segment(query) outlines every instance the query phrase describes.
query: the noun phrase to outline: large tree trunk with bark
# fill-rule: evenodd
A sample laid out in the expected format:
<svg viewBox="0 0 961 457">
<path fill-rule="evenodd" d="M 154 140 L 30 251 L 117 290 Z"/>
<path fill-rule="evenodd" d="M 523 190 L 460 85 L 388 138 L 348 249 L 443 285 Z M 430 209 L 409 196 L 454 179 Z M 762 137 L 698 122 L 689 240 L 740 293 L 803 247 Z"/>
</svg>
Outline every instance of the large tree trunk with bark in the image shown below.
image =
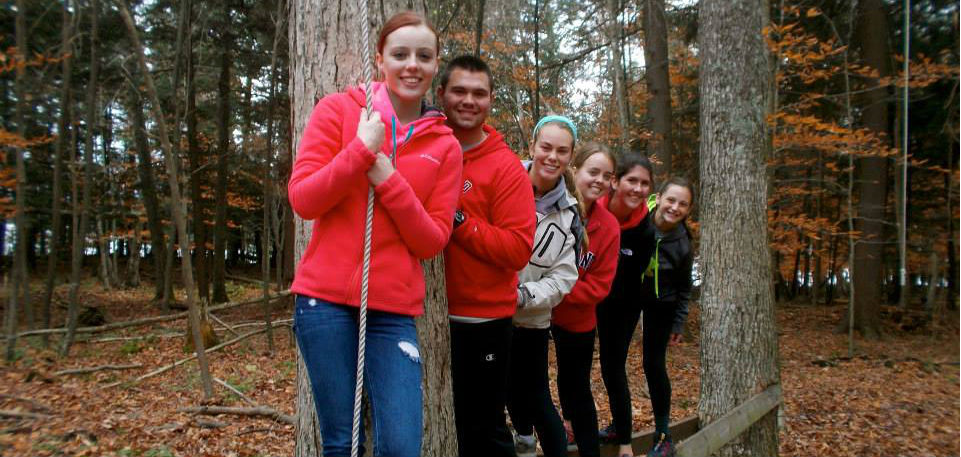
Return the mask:
<svg viewBox="0 0 961 457">
<path fill-rule="evenodd" d="M 225 284 L 226 267 L 227 229 L 227 182 L 230 141 L 231 121 L 230 108 L 230 75 L 233 64 L 231 52 L 233 36 L 230 32 L 231 23 L 230 2 L 225 1 L 221 29 L 221 51 L 220 74 L 218 84 L 218 107 L 217 122 L 218 142 L 217 179 L 215 187 L 215 199 L 218 203 L 215 208 L 214 244 L 213 267 L 212 271 L 213 289 L 212 302 L 219 303 L 228 301 Z"/>
<path fill-rule="evenodd" d="M 59 264 L 62 223 L 62 183 L 63 179 L 62 166 L 64 153 L 67 149 L 69 137 L 66 133 L 72 128 L 72 123 L 69 117 L 72 100 L 71 80 L 72 70 L 72 42 L 70 17 L 65 11 L 62 15 L 61 44 L 62 52 L 67 56 L 62 60 L 61 65 L 62 70 L 60 98 L 60 117 L 58 125 L 58 134 L 53 161 L 52 205 L 51 228 L 52 235 L 50 239 L 45 292 L 41 311 L 43 328 L 50 328 L 52 324 L 51 317 L 51 310 L 53 294 L 56 284 L 56 277 Z M 18 50 L 22 46 L 26 46 L 25 39 L 23 44 L 19 43 L 20 31 L 18 23 Z M 48 343 L 48 339 L 45 335 L 42 340 L 45 347 Z M 25 12 L 20 11 L 18 6 L 18 21 Z"/>
<path fill-rule="evenodd" d="M 330 0 L 292 0 L 289 9 L 289 30 L 291 118 L 293 145 L 296 149 L 315 103 L 326 94 L 334 93 L 362 80 L 362 46 L 370 46 L 373 53 L 373 42 L 365 44 L 359 30 L 359 16 L 353 5 L 345 7 Z M 449 382 L 449 346 L 443 269 L 435 263 L 425 270 L 428 296 L 424 306 L 432 315 L 418 320 L 418 328 L 424 371 L 424 416 L 426 433 L 421 455 L 444 457 L 456 454 Z M 319 456 L 321 439 L 306 374 L 302 367 L 298 370 L 297 429 L 296 457 Z M 382 3 L 372 3 L 370 19 L 372 41 L 386 17 L 409 6 L 406 0 L 390 0 Z M 312 222 L 296 218 L 295 260 L 298 264 L 312 233 Z"/>
<path fill-rule="evenodd" d="M 878 151 L 869 151 L 869 155 L 858 159 L 856 165 L 858 197 L 856 229 L 860 236 L 855 245 L 853 286 L 855 292 L 854 315 L 854 326 L 865 338 L 877 338 L 880 334 L 880 310 L 882 299 L 882 276 L 885 209 L 887 198 L 887 179 L 888 159 L 879 156 Z M 877 37 L 887 35 L 887 8 L 881 0 L 864 0 L 859 3 L 857 26 L 857 39 L 863 64 L 878 71 L 878 78 L 867 78 L 866 85 L 875 88 L 866 91 L 863 98 L 862 125 L 881 137 L 883 145 L 887 143 L 888 119 L 888 93 L 886 87 L 879 87 L 879 79 L 890 75 L 888 46 L 887 41 Z"/>
<path fill-rule="evenodd" d="M 96 112 L 99 64 L 97 49 L 98 19 L 99 0 L 92 0 L 89 6 L 90 20 L 90 67 L 89 86 L 86 93 L 86 128 L 84 146 L 83 186 L 81 203 L 77 206 L 77 183 L 76 170 L 73 183 L 74 214 L 73 218 L 75 226 L 79 219 L 79 225 L 73 228 L 73 247 L 71 277 L 71 287 L 68 306 L 67 329 L 60 352 L 62 356 L 68 355 L 74 339 L 79 310 L 79 291 L 86 236 L 90 222 L 92 189 L 94 185 L 93 174 L 93 140 Z M 101 254 L 105 254 L 101 248 Z M 109 284 L 105 284 L 109 289 Z"/>
<path fill-rule="evenodd" d="M 648 116 L 651 122 L 652 137 L 647 148 L 648 155 L 656 158 L 655 175 L 662 180 L 672 173 L 672 116 L 667 33 L 664 0 L 644 0 L 643 22 L 644 34 L 645 79 L 649 98 L 647 105 Z"/>
<path fill-rule="evenodd" d="M 152 158 L 143 110 L 143 101 L 137 88 L 138 82 L 130 80 L 128 111 L 134 136 L 134 141 L 137 158 L 137 168 L 139 179 L 138 185 L 147 217 L 147 226 L 150 234 L 151 252 L 154 268 L 155 300 L 162 300 L 164 293 L 164 277 L 166 254 L 165 238 L 159 199 L 157 195 L 159 190 L 155 182 Z"/>
<path fill-rule="evenodd" d="M 181 6 L 184 10 L 185 30 L 184 39 L 186 43 L 184 47 L 186 70 L 186 107 L 185 116 L 189 166 L 191 170 L 190 190 L 193 213 L 192 223 L 194 239 L 194 267 L 196 272 L 198 296 L 201 302 L 209 302 L 209 255 L 207 247 L 208 233 L 205 220 L 206 216 L 207 201 L 203 196 L 202 188 L 208 180 L 205 166 L 204 151 L 200 146 L 198 136 L 198 123 L 196 101 L 195 68 L 195 58 L 193 50 L 192 13 L 192 0 L 184 0 Z"/>
<path fill-rule="evenodd" d="M 700 150 L 701 204 L 701 263 L 704 273 L 701 297 L 701 387 L 699 414 L 702 425 L 714 421 L 754 395 L 779 382 L 773 294 L 769 277 L 771 271 L 766 218 L 767 190 L 765 165 L 771 145 L 766 119 L 771 108 L 772 82 L 768 52 L 762 30 L 768 23 L 768 5 L 766 0 L 703 0 L 700 5 L 698 41 L 702 59 L 700 87 L 701 101 L 701 146 Z M 772 411 L 719 451 L 718 455 L 775 456 L 778 451 L 776 411 Z"/>
<path fill-rule="evenodd" d="M 425 298 L 425 313 L 417 319 L 417 331 L 422 357 L 424 409 L 424 431 L 421 456 L 428 457 L 444 457 L 457 455 L 457 438 L 454 420 L 453 395 L 451 380 L 450 337 L 444 263 L 443 255 L 439 255 L 433 259 L 422 262 L 427 290 Z"/>
</svg>

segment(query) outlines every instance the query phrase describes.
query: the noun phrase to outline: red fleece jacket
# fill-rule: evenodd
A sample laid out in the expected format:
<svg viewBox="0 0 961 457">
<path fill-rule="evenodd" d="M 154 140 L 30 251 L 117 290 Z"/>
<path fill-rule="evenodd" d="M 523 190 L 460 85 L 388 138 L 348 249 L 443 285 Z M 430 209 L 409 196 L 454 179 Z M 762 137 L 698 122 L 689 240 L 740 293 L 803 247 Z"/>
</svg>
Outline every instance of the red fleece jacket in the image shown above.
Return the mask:
<svg viewBox="0 0 961 457">
<path fill-rule="evenodd" d="M 445 263 L 449 310 L 451 315 L 485 318 L 500 318 L 513 316 L 516 306 L 518 278 L 517 273 L 525 267 L 530 259 L 536 222 L 533 190 L 524 168 L 496 130 L 485 125 L 484 129 L 488 136 L 482 143 L 464 153 L 463 184 L 459 207 L 467 216 L 466 221 L 454 231 L 451 241 L 445 251 Z"/>
<path fill-rule="evenodd" d="M 360 298 L 366 205 L 369 183 L 366 173 L 376 158 L 356 136 L 361 109 L 365 103 L 364 92 L 357 87 L 346 92 L 328 95 L 318 102 L 303 133 L 288 187 L 290 205 L 301 218 L 314 221 L 311 238 L 296 271 L 291 291 L 340 304 L 359 306 Z M 370 309 L 417 316 L 422 313 L 425 287 L 419 259 L 431 258 L 440 252 L 448 242 L 455 207 L 460 190 L 462 161 L 460 146 L 445 123 L 445 117 L 437 111 L 427 111 L 424 116 L 397 130 L 396 173 L 375 188 L 375 200 L 368 302 Z M 375 84 L 375 104 L 386 124 L 386 137 L 381 151 L 390 156 L 394 142 L 391 137 L 392 108 L 379 84 Z M 411 125 L 414 131 L 409 139 L 404 139 Z"/>
<path fill-rule="evenodd" d="M 588 250 L 582 253 L 577 263 L 578 279 L 571 291 L 553 311 L 552 323 L 570 332 L 587 332 L 596 327 L 595 306 L 608 295 L 616 272 L 620 242 L 620 229 L 617 219 L 598 201 L 593 204 L 588 215 L 587 231 L 589 242 Z"/>
</svg>

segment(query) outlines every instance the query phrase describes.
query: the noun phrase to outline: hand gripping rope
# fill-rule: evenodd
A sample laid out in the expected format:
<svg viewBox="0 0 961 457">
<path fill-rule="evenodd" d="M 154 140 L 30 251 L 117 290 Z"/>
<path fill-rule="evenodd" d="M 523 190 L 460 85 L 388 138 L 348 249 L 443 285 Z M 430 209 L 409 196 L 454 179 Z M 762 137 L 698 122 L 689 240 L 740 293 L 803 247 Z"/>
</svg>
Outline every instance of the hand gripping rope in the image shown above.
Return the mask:
<svg viewBox="0 0 961 457">
<path fill-rule="evenodd" d="M 368 190 L 365 225 L 361 291 L 359 314 L 358 348 L 352 431 L 351 457 L 359 457 L 361 421 L 362 388 L 364 383 L 364 369 L 365 363 L 368 292 L 372 237 L 372 228 L 374 204 L 374 190 L 371 185 Z M 372 92 L 371 88 L 372 74 L 370 43 L 369 9 L 367 0 L 359 0 L 363 42 L 362 47 L 364 84 L 364 89 L 366 97 L 366 112 L 368 116 L 372 113 Z"/>
</svg>

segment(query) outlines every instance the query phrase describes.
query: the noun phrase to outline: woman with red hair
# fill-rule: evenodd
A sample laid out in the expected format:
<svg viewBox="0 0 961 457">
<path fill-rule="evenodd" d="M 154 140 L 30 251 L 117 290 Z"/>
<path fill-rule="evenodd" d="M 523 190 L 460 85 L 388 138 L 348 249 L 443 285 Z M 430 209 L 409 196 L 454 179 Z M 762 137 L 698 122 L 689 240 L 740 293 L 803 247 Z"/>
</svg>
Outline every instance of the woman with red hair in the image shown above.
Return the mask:
<svg viewBox="0 0 961 457">
<path fill-rule="evenodd" d="M 295 333 L 311 382 L 323 440 L 323 456 L 350 456 L 358 339 L 358 307 L 360 302 L 365 220 L 368 189 L 373 186 L 375 199 L 369 278 L 365 378 L 372 412 L 374 456 L 413 457 L 420 454 L 422 427 L 421 365 L 414 316 L 422 314 L 425 286 L 420 260 L 434 257 L 443 250 L 451 233 L 453 216 L 460 190 L 462 161 L 461 150 L 440 112 L 427 106 L 423 100 L 438 69 L 438 39 L 436 33 L 422 16 L 407 11 L 391 17 L 381 30 L 377 45 L 376 66 L 383 80 L 368 87 L 373 96 L 373 112 L 366 112 L 364 88 L 356 87 L 324 97 L 315 107 L 301 140 L 288 188 L 290 204 L 300 217 L 313 221 L 313 233 L 297 269 L 291 290 L 296 293 Z"/>
</svg>

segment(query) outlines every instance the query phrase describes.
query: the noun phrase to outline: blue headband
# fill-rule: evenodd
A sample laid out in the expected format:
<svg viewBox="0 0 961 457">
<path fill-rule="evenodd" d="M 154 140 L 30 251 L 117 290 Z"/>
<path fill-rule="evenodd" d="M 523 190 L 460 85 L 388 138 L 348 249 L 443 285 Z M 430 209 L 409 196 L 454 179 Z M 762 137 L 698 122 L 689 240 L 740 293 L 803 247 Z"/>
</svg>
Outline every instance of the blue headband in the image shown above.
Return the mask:
<svg viewBox="0 0 961 457">
<path fill-rule="evenodd" d="M 533 137 L 537 138 L 538 131 L 546 124 L 552 122 L 559 122 L 568 127 L 572 134 L 576 143 L 578 135 L 577 129 L 573 122 L 568 117 L 557 115 L 549 115 L 540 119 L 533 130 Z"/>
</svg>

